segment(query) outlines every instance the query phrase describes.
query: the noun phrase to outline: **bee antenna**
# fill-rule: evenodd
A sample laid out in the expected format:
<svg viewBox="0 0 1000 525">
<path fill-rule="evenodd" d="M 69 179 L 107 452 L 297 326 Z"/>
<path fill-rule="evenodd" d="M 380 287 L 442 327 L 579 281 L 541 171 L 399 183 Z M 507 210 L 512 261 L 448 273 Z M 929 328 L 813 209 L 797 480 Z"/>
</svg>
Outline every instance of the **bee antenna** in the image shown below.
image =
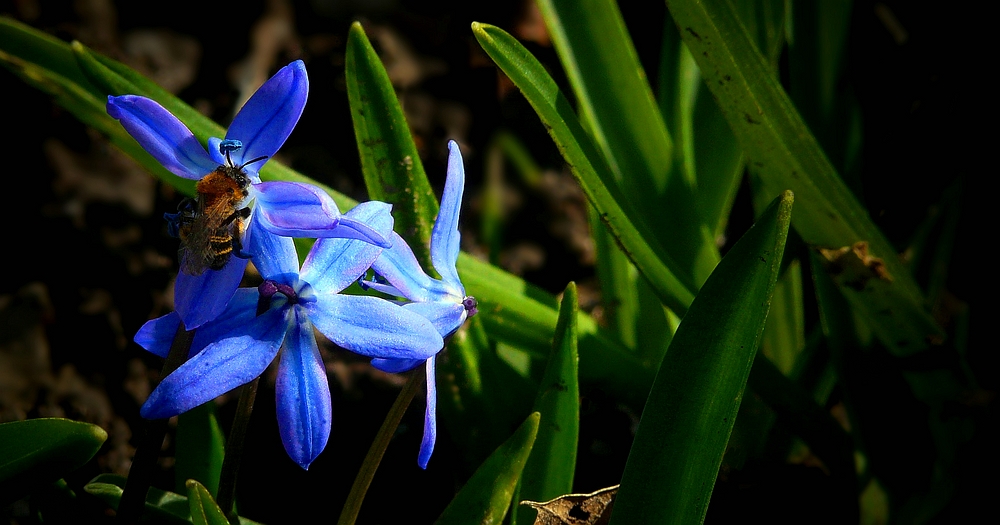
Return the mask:
<svg viewBox="0 0 1000 525">
<path fill-rule="evenodd" d="M 264 161 L 270 157 L 268 156 L 261 156 L 256 158 L 255 158 L 248 161 L 242 164 L 238 169 L 242 170 L 245 167 L 250 164 L 252 164 L 260 161 Z"/>
</svg>

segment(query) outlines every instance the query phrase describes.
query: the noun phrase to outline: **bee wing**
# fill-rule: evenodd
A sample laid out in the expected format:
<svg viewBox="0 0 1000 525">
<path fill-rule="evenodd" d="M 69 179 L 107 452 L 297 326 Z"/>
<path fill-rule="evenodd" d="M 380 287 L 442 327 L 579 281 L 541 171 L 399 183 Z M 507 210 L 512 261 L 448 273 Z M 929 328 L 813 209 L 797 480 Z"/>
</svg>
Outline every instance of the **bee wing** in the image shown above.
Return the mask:
<svg viewBox="0 0 1000 525">
<path fill-rule="evenodd" d="M 212 266 L 219 254 L 214 244 L 221 238 L 232 238 L 231 223 L 226 221 L 233 213 L 224 202 L 218 201 L 210 205 L 205 205 L 205 199 L 199 199 L 198 211 L 190 225 L 182 227 L 182 246 L 180 258 L 182 271 L 191 275 L 199 275 Z"/>
</svg>

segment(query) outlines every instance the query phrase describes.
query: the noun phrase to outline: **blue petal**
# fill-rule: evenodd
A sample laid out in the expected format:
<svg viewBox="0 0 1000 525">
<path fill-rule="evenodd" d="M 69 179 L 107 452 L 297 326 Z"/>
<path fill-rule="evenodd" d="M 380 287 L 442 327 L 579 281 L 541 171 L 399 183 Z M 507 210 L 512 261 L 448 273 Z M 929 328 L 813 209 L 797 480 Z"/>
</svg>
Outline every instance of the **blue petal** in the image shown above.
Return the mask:
<svg viewBox="0 0 1000 525">
<path fill-rule="evenodd" d="M 424 363 L 427 360 L 413 359 L 396 359 L 374 358 L 371 361 L 372 366 L 379 370 L 389 373 L 401 373 L 412 369 Z"/>
<path fill-rule="evenodd" d="M 464 189 L 465 177 L 464 166 L 459 145 L 454 141 L 448 141 L 449 153 L 446 182 L 440 205 L 439 212 L 433 227 L 431 241 L 431 260 L 435 269 L 445 282 L 458 287 L 462 287 L 456 268 L 456 264 L 460 249 L 460 235 L 458 227 Z M 464 287 L 461 293 L 464 297 Z"/>
<path fill-rule="evenodd" d="M 435 358 L 426 359 L 426 386 L 427 392 L 424 431 L 420 448 L 418 455 L 418 465 L 425 470 L 433 452 L 436 440 L 436 393 Z"/>
<path fill-rule="evenodd" d="M 262 213 L 261 219 L 265 228 L 277 235 L 293 237 L 325 238 L 329 237 L 358 239 L 385 247 L 389 245 L 383 236 L 362 221 L 341 215 L 335 203 L 325 191 L 313 185 L 293 182 L 276 181 L 257 184 L 253 186 L 254 196 Z"/>
<path fill-rule="evenodd" d="M 214 170 L 218 165 L 208 154 L 189 129 L 168 111 L 155 101 L 144 97 L 132 95 L 109 96 L 106 108 L 109 115 L 118 120 L 128 133 L 148 152 L 169 171 L 184 178 L 197 180 Z"/>
<path fill-rule="evenodd" d="M 202 350 L 213 343 L 239 333 L 247 326 L 255 321 L 259 294 L 257 288 L 238 288 L 229 302 L 225 310 L 214 319 L 198 328 L 190 350 L 192 355 Z"/>
<path fill-rule="evenodd" d="M 307 304 L 311 320 L 318 330 L 336 344 L 353 352 L 370 357 L 405 359 L 425 359 L 437 353 L 443 346 L 443 339 L 431 323 L 419 315 L 383 299 L 369 296 L 342 295 L 331 293 L 317 295 L 316 302 Z"/>
<path fill-rule="evenodd" d="M 263 278 L 273 280 L 290 285 L 295 285 L 298 279 L 298 257 L 292 238 L 276 235 L 267 230 L 260 217 L 260 207 L 255 207 L 245 238 L 245 250 L 251 255 L 255 266 Z"/>
<path fill-rule="evenodd" d="M 435 280 L 425 274 L 409 246 L 397 233 L 391 232 L 389 239 L 393 246 L 383 251 L 372 265 L 372 269 L 383 277 L 408 299 L 415 301 L 432 301 L 434 297 L 430 291 L 436 287 Z"/>
<path fill-rule="evenodd" d="M 146 322 L 135 335 L 134 341 L 146 350 L 166 359 L 180 323 L 180 319 L 176 312 L 171 313 L 161 317 Z"/>
<path fill-rule="evenodd" d="M 183 272 L 178 273 L 175 283 L 175 308 L 188 330 L 195 329 L 212 320 L 223 312 L 238 287 L 248 260 L 235 256 L 220 270 L 209 269 L 196 277 Z"/>
<path fill-rule="evenodd" d="M 292 314 L 289 308 L 267 312 L 242 325 L 222 338 L 210 344 L 163 380 L 151 394 L 139 412 L 146 419 L 167 418 L 187 411 L 252 380 L 263 372 L 276 355 L 284 337 Z"/>
<path fill-rule="evenodd" d="M 258 296 L 257 290 L 253 288 L 242 288 L 237 290 L 224 312 L 212 321 L 201 326 L 195 335 L 189 354 L 194 355 L 211 343 L 224 337 L 235 329 L 252 321 L 255 316 Z M 166 359 L 181 321 L 176 311 L 163 316 L 146 322 L 135 335 L 134 341 L 148 351 Z"/>
<path fill-rule="evenodd" d="M 431 322 L 442 336 L 446 337 L 460 328 L 467 318 L 467 312 L 463 304 L 449 301 L 445 302 L 418 302 L 408 303 L 402 306 L 406 309 L 417 313 Z"/>
<path fill-rule="evenodd" d="M 295 321 L 289 330 L 286 345 L 280 359 L 276 382 L 277 414 L 279 430 L 284 447 L 289 456 L 304 469 L 308 469 L 310 465 L 325 448 L 331 431 L 332 417 L 331 397 L 325 367 L 321 358 L 311 323 L 302 308 L 292 308 L 295 312 Z"/>
<path fill-rule="evenodd" d="M 301 278 L 308 283 L 319 293 L 337 293 L 351 284 L 367 271 L 383 249 L 364 241 L 349 239 L 324 238 L 315 243 L 302 267 Z M 365 224 L 381 236 L 388 239 L 394 222 L 390 213 L 391 205 L 378 201 L 370 201 L 358 205 L 343 216 L 341 224 L 349 220 Z"/>
<path fill-rule="evenodd" d="M 258 89 L 240 110 L 227 131 L 226 138 L 241 140 L 244 148 L 232 153 L 232 162 L 238 166 L 257 157 L 272 157 L 288 138 L 302 113 L 308 94 L 308 79 L 304 64 L 301 60 L 297 60 L 281 69 Z M 248 174 L 256 174 L 261 163 L 256 163 L 245 167 Z"/>
</svg>

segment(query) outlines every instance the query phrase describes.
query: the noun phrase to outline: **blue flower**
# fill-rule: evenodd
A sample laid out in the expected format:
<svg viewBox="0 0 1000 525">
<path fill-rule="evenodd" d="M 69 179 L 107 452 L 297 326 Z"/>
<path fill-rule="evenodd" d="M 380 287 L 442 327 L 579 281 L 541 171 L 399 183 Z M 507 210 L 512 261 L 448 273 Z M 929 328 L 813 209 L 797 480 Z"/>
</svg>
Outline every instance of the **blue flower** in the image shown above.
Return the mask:
<svg viewBox="0 0 1000 525">
<path fill-rule="evenodd" d="M 259 222 L 247 234 L 254 262 L 265 281 L 257 288 L 239 288 L 223 313 L 197 330 L 191 350 L 193 357 L 164 379 L 151 394 L 139 413 L 145 418 L 164 418 L 185 412 L 261 375 L 283 346 L 276 379 L 277 415 L 282 442 L 291 459 L 306 469 L 326 446 L 331 427 L 332 411 L 328 381 L 314 334 L 314 327 L 339 346 L 366 356 L 399 360 L 424 360 L 438 352 L 444 341 L 429 320 L 388 300 L 367 296 L 338 294 L 365 273 L 383 248 L 358 240 L 325 238 L 317 241 L 300 269 L 291 238 L 265 234 Z M 157 355 L 166 356 L 180 320 L 176 312 L 146 323 L 136 335 L 135 342 Z M 365 223 L 384 236 L 391 232 L 392 222 L 388 204 L 374 201 L 358 205 L 344 216 Z"/>
<path fill-rule="evenodd" d="M 295 61 L 280 70 L 257 90 L 235 117 L 224 139 L 210 138 L 208 151 L 202 146 L 189 129 L 167 110 L 153 100 L 136 95 L 108 96 L 107 112 L 119 121 L 138 143 L 168 170 L 181 177 L 199 181 L 199 199 L 229 191 L 229 212 L 215 212 L 214 222 L 197 223 L 200 217 L 210 217 L 206 210 L 190 207 L 174 216 L 174 221 L 195 223 L 196 229 L 189 235 L 200 235 L 203 250 L 236 248 L 247 245 L 239 236 L 252 226 L 242 227 L 242 219 L 261 224 L 269 234 L 286 236 L 354 238 L 388 246 L 385 239 L 363 223 L 341 215 L 335 203 L 323 190 L 311 185 L 288 182 L 261 182 L 258 172 L 268 158 L 274 155 L 288 137 L 302 113 L 308 93 L 308 80 L 303 62 Z M 203 259 L 190 271 L 181 271 L 175 286 L 175 306 L 187 329 L 197 328 L 221 314 L 240 283 L 247 261 L 244 253 L 231 258 L 226 250 L 222 258 L 212 261 L 213 254 L 196 254 Z M 209 174 L 218 174 L 218 180 L 240 179 L 223 188 L 209 184 Z M 218 241 L 218 230 L 227 235 L 234 229 L 232 244 Z"/>
<path fill-rule="evenodd" d="M 464 167 L 459 145 L 454 141 L 448 141 L 449 155 L 446 182 L 438 214 L 433 227 L 430 246 L 431 262 L 441 279 L 432 278 L 423 271 L 412 251 L 401 237 L 393 231 L 389 236 L 392 246 L 384 250 L 371 267 L 380 279 L 362 282 L 363 286 L 410 300 L 403 308 L 418 313 L 432 322 L 442 337 L 448 337 L 464 324 L 467 317 L 477 314 L 477 304 L 474 298 L 466 295 L 456 268 L 460 247 L 460 236 L 458 225 L 465 179 Z M 372 365 L 383 371 L 395 373 L 411 369 L 421 364 L 426 366 L 427 396 L 424 432 L 418 458 L 418 465 L 425 469 L 432 454 L 436 439 L 436 409 L 435 356 L 425 359 L 395 358 L 373 358 Z"/>
</svg>

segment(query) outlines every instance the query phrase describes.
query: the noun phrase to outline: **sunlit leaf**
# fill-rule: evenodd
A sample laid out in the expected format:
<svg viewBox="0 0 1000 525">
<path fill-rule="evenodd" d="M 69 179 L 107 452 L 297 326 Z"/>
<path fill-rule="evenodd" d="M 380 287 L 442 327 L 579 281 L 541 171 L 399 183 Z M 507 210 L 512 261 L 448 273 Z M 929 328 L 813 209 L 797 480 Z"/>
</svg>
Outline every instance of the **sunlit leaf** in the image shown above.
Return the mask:
<svg viewBox="0 0 1000 525">
<path fill-rule="evenodd" d="M 575 283 L 570 282 L 564 293 L 551 351 L 534 405 L 534 410 L 541 414 L 540 426 L 531 454 L 525 467 L 518 498 L 537 500 L 547 500 L 572 490 L 576 461 L 579 430 L 580 395 L 577 374 L 578 355 L 577 350 L 576 325 L 578 302 Z M 519 523 L 528 523 L 531 517 L 531 510 L 520 506 L 517 510 Z"/>
<path fill-rule="evenodd" d="M 141 521 L 171 524 L 190 524 L 190 513 L 187 498 L 178 494 L 151 487 L 147 495 Z M 93 479 L 83 488 L 86 492 L 98 498 L 112 508 L 117 510 L 126 481 L 125 477 L 112 474 L 103 474 Z"/>
<path fill-rule="evenodd" d="M 685 274 L 691 275 L 699 285 L 720 260 L 713 237 L 701 221 L 692 181 L 674 168 L 674 145 L 657 105 L 639 59 L 616 2 L 607 0 L 543 0 L 538 3 L 573 90 L 581 117 L 620 187 L 643 218 L 652 228 L 652 232 Z"/>
<path fill-rule="evenodd" d="M 438 205 L 424 171 L 420 157 L 399 102 L 385 69 L 359 22 L 354 22 L 349 33 L 345 57 L 345 67 L 347 90 L 363 173 L 370 199 L 393 203 L 394 229 L 406 240 L 426 268 L 431 269 L 428 244 Z"/>
<path fill-rule="evenodd" d="M 593 206 L 598 210 L 600 218 L 636 266 L 645 276 L 663 303 L 679 312 L 685 311 L 693 298 L 693 280 L 683 267 L 671 259 L 628 203 L 617 186 L 612 171 L 583 128 L 570 104 L 541 64 L 515 39 L 498 27 L 474 22 L 473 32 L 482 47 L 521 91 L 540 117 Z"/>
</svg>

